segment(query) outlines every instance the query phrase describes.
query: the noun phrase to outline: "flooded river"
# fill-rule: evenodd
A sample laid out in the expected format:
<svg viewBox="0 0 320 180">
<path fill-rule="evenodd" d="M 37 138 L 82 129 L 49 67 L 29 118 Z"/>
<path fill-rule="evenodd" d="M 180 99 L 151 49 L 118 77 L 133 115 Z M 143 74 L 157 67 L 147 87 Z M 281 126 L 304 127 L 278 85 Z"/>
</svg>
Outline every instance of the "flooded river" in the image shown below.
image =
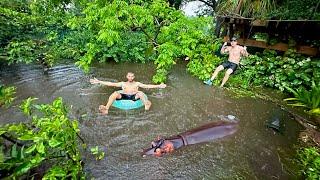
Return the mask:
<svg viewBox="0 0 320 180">
<path fill-rule="evenodd" d="M 98 179 L 298 179 L 294 157 L 298 134 L 301 128 L 288 114 L 272 103 L 263 100 L 250 98 L 235 98 L 228 90 L 203 85 L 201 81 L 186 72 L 185 64 L 179 64 L 175 66 L 168 77 L 167 88 L 163 89 L 143 89 L 153 104 L 150 111 L 146 111 L 142 108 L 136 110 L 124 111 L 111 107 L 107 116 L 99 115 L 98 106 L 106 103 L 108 97 L 116 88 L 89 84 L 89 79 L 93 77 L 108 81 L 126 81 L 125 76 L 128 71 L 134 72 L 137 81 L 150 84 L 154 69 L 154 64 L 109 63 L 94 65 L 89 74 L 85 74 L 71 64 L 61 64 L 44 73 L 41 67 L 36 65 L 17 65 L 9 67 L 0 67 L 0 80 L 7 85 L 13 85 L 17 87 L 17 98 L 10 109 L 0 109 L 1 116 L 0 120 L 1 124 L 23 121 L 25 118 L 16 106 L 24 99 L 31 96 L 39 98 L 36 102 L 43 103 L 49 103 L 54 99 L 61 96 L 70 107 L 70 118 L 77 118 L 80 122 L 81 134 L 89 147 L 98 146 L 106 152 L 104 160 L 96 161 L 90 153 L 84 153 L 85 169 L 89 176 Z M 141 157 L 142 149 L 150 146 L 150 142 L 160 135 L 166 137 L 171 136 L 213 121 L 217 121 L 228 115 L 232 115 L 239 119 L 239 129 L 235 134 L 209 143 L 193 145 L 182 148 L 172 153 L 159 158 L 153 157 Z M 265 126 L 274 117 L 279 118 L 283 124 L 283 133 L 278 133 Z"/>
</svg>

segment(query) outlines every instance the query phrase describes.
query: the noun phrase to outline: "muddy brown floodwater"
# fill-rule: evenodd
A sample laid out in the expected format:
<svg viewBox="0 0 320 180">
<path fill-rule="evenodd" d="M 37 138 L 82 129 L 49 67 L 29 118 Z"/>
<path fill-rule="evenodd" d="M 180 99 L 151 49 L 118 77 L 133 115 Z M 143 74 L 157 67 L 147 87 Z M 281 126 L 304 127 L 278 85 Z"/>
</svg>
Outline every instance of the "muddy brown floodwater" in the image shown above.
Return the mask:
<svg viewBox="0 0 320 180">
<path fill-rule="evenodd" d="M 84 152 L 85 170 L 88 174 L 96 179 L 297 179 L 295 156 L 295 148 L 298 134 L 301 128 L 290 115 L 283 111 L 277 105 L 258 99 L 248 98 L 234 98 L 228 90 L 203 85 L 201 81 L 189 75 L 186 71 L 185 65 L 179 64 L 175 66 L 168 77 L 167 88 L 163 89 L 148 89 L 144 90 L 153 104 L 150 111 L 146 111 L 142 108 L 136 110 L 124 111 L 112 107 L 109 111 L 109 115 L 103 116 L 98 113 L 98 105 L 107 102 L 108 96 L 118 88 L 114 88 L 89 84 L 89 79 L 93 77 L 110 81 L 124 81 L 126 73 L 130 71 L 135 72 L 136 80 L 147 84 L 151 83 L 151 79 L 155 69 L 153 64 L 110 63 L 93 65 L 91 73 L 86 75 L 72 64 L 62 64 L 54 67 L 44 74 L 40 66 L 34 65 L 16 65 L 8 67 L 0 67 L 0 80 L 7 85 L 13 85 L 17 87 L 17 98 L 12 106 L 8 109 L 1 108 L 0 124 L 24 121 L 24 117 L 17 107 L 22 100 L 31 96 L 39 98 L 36 102 L 43 103 L 49 103 L 54 99 L 61 96 L 70 107 L 70 117 L 79 119 L 81 132 L 89 147 L 100 146 L 98 147 L 106 152 L 104 160 L 96 161 L 90 153 Z M 232 115 L 239 119 L 239 129 L 235 134 L 209 143 L 193 145 L 182 148 L 172 153 L 159 158 L 153 157 L 141 157 L 142 149 L 150 146 L 150 142 L 160 135 L 166 137 L 171 136 L 213 121 L 217 121 L 228 115 Z M 283 124 L 283 133 L 278 133 L 265 126 L 274 117 L 279 118 Z"/>
</svg>

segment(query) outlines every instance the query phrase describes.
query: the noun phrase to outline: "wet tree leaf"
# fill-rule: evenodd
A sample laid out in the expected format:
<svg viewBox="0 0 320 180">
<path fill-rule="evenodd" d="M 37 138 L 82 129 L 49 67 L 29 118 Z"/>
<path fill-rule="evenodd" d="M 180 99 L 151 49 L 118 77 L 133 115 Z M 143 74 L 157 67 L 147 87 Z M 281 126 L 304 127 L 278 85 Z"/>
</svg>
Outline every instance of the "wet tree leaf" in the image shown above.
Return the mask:
<svg viewBox="0 0 320 180">
<path fill-rule="evenodd" d="M 30 170 L 31 166 L 32 168 L 32 163 L 28 162 L 24 162 L 24 163 L 18 166 L 15 170 L 15 174 L 17 175 L 21 175 L 25 173 L 29 170 Z"/>
<path fill-rule="evenodd" d="M 60 143 L 61 145 L 61 142 L 55 139 L 51 139 L 50 141 L 49 139 L 49 146 L 51 147 L 55 147 L 59 145 Z"/>
<path fill-rule="evenodd" d="M 15 143 L 11 148 L 11 157 L 16 158 L 17 158 L 18 155 L 17 146 Z"/>
<path fill-rule="evenodd" d="M 45 147 L 43 143 L 44 142 L 41 142 L 37 144 L 36 148 L 39 153 L 44 154 L 45 152 Z"/>
<path fill-rule="evenodd" d="M 25 151 L 26 154 L 28 154 L 32 152 L 36 149 L 37 144 L 33 144 L 32 146 L 28 147 Z"/>
</svg>

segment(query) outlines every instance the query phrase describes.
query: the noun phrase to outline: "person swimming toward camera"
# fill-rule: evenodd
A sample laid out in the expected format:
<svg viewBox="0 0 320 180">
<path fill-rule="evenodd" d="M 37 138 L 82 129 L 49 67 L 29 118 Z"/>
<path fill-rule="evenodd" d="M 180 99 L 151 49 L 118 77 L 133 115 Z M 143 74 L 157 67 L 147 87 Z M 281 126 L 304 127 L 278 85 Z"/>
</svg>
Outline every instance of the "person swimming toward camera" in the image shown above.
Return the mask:
<svg viewBox="0 0 320 180">
<path fill-rule="evenodd" d="M 250 54 L 247 52 L 247 48 L 248 47 L 244 46 L 237 45 L 237 40 L 234 36 L 232 39 L 231 37 L 231 45 L 229 46 L 228 47 L 227 42 L 224 43 L 221 49 L 221 54 L 229 54 L 228 61 L 224 62 L 216 68 L 210 79 L 206 81 L 203 82 L 208 85 L 212 85 L 212 81 L 215 79 L 219 72 L 223 70 L 223 69 L 227 69 L 227 70 L 220 86 L 222 88 L 229 78 L 230 75 L 235 72 L 237 68 L 239 65 L 240 60 L 242 56 L 247 56 Z"/>
<path fill-rule="evenodd" d="M 138 87 L 145 88 L 165 88 L 167 84 L 153 85 L 149 85 L 134 81 L 135 75 L 134 77 L 134 73 L 130 72 L 128 72 L 126 76 L 127 80 L 126 82 L 119 82 L 115 83 L 113 82 L 101 81 L 95 78 L 94 79 L 90 79 L 90 83 L 93 84 L 100 84 L 108 86 L 117 87 L 121 87 L 122 89 L 123 90 L 113 92 L 110 96 L 106 105 L 101 105 L 100 104 L 99 109 L 102 114 L 108 114 L 108 111 L 110 107 L 115 100 L 125 99 L 126 100 L 131 100 L 135 101 L 139 99 L 142 101 L 145 107 L 145 110 L 149 110 L 151 106 L 151 102 L 147 99 L 147 97 L 144 92 L 137 90 L 140 88 Z"/>
</svg>

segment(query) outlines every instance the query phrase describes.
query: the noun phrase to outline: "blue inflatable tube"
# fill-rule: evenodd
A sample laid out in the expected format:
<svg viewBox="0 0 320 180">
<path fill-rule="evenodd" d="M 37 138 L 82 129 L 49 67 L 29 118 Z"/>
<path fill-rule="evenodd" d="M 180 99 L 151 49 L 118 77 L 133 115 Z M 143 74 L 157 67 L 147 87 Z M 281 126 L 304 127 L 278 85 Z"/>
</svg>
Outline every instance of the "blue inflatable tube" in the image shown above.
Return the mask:
<svg viewBox="0 0 320 180">
<path fill-rule="evenodd" d="M 135 101 L 131 100 L 115 100 L 112 105 L 112 106 L 120 109 L 127 110 L 139 108 L 144 106 L 144 105 L 141 99 Z"/>
</svg>

